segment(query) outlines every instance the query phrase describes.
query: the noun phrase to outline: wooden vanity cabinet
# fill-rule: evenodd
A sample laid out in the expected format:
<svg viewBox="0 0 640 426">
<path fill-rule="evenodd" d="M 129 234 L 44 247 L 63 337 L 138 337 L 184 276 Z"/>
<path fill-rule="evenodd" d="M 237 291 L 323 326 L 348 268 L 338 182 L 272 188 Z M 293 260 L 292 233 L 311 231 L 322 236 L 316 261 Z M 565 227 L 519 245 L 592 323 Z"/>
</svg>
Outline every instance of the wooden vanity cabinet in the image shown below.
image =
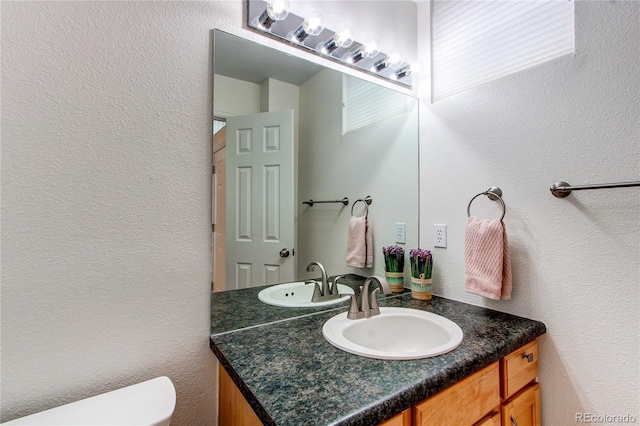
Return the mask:
<svg viewBox="0 0 640 426">
<path fill-rule="evenodd" d="M 460 426 L 541 426 L 539 384 L 535 381 L 538 373 L 538 359 L 537 342 L 534 340 L 479 371 L 380 424 L 378 426 L 439 426 L 443 425 Z M 219 424 L 226 426 L 258 426 L 263 425 L 221 365 L 219 371 Z"/>
<path fill-rule="evenodd" d="M 448 388 L 443 390 L 413 407 L 411 425 L 416 426 L 439 426 L 443 425 L 462 426 L 540 426 L 540 385 L 535 381 L 538 374 L 538 357 L 537 342 L 534 340 L 488 366 Z M 402 423 L 388 423 L 395 426 Z M 381 425 L 387 426 L 386 422 Z M 388 421 L 394 420 L 397 416 Z"/>
<path fill-rule="evenodd" d="M 501 408 L 502 426 L 541 426 L 540 388 L 535 380 L 538 374 L 538 354 L 537 341 L 534 340 L 509 354 L 500 360 L 501 376 Z"/>
</svg>

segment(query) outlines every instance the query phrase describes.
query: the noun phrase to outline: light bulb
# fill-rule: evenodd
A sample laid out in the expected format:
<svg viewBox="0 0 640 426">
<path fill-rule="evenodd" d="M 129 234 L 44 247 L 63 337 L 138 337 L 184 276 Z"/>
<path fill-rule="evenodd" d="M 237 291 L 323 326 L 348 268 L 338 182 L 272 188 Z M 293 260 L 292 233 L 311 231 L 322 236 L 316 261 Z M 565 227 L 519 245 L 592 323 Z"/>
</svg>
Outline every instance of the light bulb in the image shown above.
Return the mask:
<svg viewBox="0 0 640 426">
<path fill-rule="evenodd" d="M 376 56 L 379 52 L 379 41 L 375 38 L 369 38 L 364 44 L 364 48 L 363 52 L 364 56 L 365 56 L 370 58 Z"/>
<path fill-rule="evenodd" d="M 309 36 L 315 36 L 321 33 L 324 28 L 322 21 L 322 15 L 317 12 L 312 12 L 296 30 L 292 34 L 291 38 L 293 42 L 302 43 Z"/>
<path fill-rule="evenodd" d="M 379 52 L 379 44 L 378 40 L 374 38 L 370 38 L 358 49 L 356 51 L 347 53 L 343 58 L 347 63 L 354 64 L 358 62 L 366 57 L 370 58 L 376 56 Z"/>
<path fill-rule="evenodd" d="M 316 50 L 318 50 L 322 53 L 328 55 L 340 47 L 345 48 L 349 47 L 353 42 L 353 31 L 351 27 L 343 25 L 338 32 L 335 33 L 333 37 L 324 43 L 320 43 L 316 46 Z"/>
<path fill-rule="evenodd" d="M 303 25 L 304 31 L 310 35 L 314 36 L 320 34 L 324 28 L 322 21 L 322 15 L 317 12 L 313 12 L 304 20 Z"/>
<path fill-rule="evenodd" d="M 267 6 L 266 10 L 262 13 L 255 24 L 261 28 L 265 30 L 269 30 L 273 24 L 277 21 L 283 20 L 288 16 L 289 12 L 289 2 L 286 0 L 276 0 L 267 2 Z"/>
<path fill-rule="evenodd" d="M 340 28 L 340 30 L 335 34 L 334 39 L 338 47 L 346 48 L 350 46 L 353 42 L 354 36 L 353 29 L 350 27 L 345 25 Z"/>
<path fill-rule="evenodd" d="M 401 65 L 402 61 L 402 54 L 399 50 L 395 50 L 390 53 L 386 59 L 387 63 L 388 61 L 388 66 L 392 68 L 396 68 Z"/>
</svg>

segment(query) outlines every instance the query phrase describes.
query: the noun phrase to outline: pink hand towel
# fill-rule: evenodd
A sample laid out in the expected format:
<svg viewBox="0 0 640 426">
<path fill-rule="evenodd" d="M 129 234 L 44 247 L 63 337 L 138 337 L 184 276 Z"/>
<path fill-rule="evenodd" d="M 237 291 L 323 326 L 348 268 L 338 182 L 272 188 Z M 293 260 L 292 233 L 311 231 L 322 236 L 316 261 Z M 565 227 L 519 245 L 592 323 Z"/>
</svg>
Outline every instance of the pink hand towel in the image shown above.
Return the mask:
<svg viewBox="0 0 640 426">
<path fill-rule="evenodd" d="M 471 217 L 467 221 L 465 232 L 465 286 L 467 291 L 495 300 L 507 300 L 511 298 L 512 282 L 512 276 L 506 232 L 503 222 L 499 219 L 488 220 Z"/>
<path fill-rule="evenodd" d="M 372 232 L 367 215 L 363 216 L 350 218 L 347 242 L 347 253 L 346 262 L 347 266 L 359 268 L 369 268 L 373 267 L 373 255 Z"/>
</svg>

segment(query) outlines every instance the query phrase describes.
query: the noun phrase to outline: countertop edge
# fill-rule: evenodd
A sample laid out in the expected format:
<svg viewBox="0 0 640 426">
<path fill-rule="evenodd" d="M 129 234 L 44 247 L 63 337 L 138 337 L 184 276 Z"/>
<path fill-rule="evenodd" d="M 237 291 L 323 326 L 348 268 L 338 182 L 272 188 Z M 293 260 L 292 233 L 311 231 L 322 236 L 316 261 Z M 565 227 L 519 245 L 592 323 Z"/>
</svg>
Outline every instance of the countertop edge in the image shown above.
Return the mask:
<svg viewBox="0 0 640 426">
<path fill-rule="evenodd" d="M 213 340 L 213 336 L 211 336 L 209 340 L 209 345 L 219 362 L 227 372 L 231 379 L 245 398 L 264 426 L 277 426 L 275 422 L 264 408 L 262 404 L 246 385 L 229 361 L 219 349 Z"/>
</svg>

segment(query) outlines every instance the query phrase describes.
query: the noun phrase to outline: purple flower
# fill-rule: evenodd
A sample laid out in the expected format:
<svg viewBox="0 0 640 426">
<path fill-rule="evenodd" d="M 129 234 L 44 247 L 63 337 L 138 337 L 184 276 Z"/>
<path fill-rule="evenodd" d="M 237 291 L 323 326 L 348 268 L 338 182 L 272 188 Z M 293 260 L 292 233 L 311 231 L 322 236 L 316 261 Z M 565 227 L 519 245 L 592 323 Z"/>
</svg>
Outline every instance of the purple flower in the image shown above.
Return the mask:
<svg viewBox="0 0 640 426">
<path fill-rule="evenodd" d="M 393 246 L 383 247 L 382 250 L 384 255 L 385 261 L 385 270 L 388 272 L 403 272 L 404 268 L 404 250 L 401 246 L 395 245 Z"/>
<path fill-rule="evenodd" d="M 431 257 L 432 255 L 431 251 L 429 250 L 417 248 L 418 249 L 411 249 L 410 252 L 410 257 L 413 257 L 417 256 L 422 259 L 426 259 L 427 257 Z"/>
<path fill-rule="evenodd" d="M 398 254 L 403 255 L 404 253 L 404 249 L 400 246 L 396 245 L 392 245 L 394 246 L 383 247 L 382 250 L 384 254 Z"/>
</svg>

